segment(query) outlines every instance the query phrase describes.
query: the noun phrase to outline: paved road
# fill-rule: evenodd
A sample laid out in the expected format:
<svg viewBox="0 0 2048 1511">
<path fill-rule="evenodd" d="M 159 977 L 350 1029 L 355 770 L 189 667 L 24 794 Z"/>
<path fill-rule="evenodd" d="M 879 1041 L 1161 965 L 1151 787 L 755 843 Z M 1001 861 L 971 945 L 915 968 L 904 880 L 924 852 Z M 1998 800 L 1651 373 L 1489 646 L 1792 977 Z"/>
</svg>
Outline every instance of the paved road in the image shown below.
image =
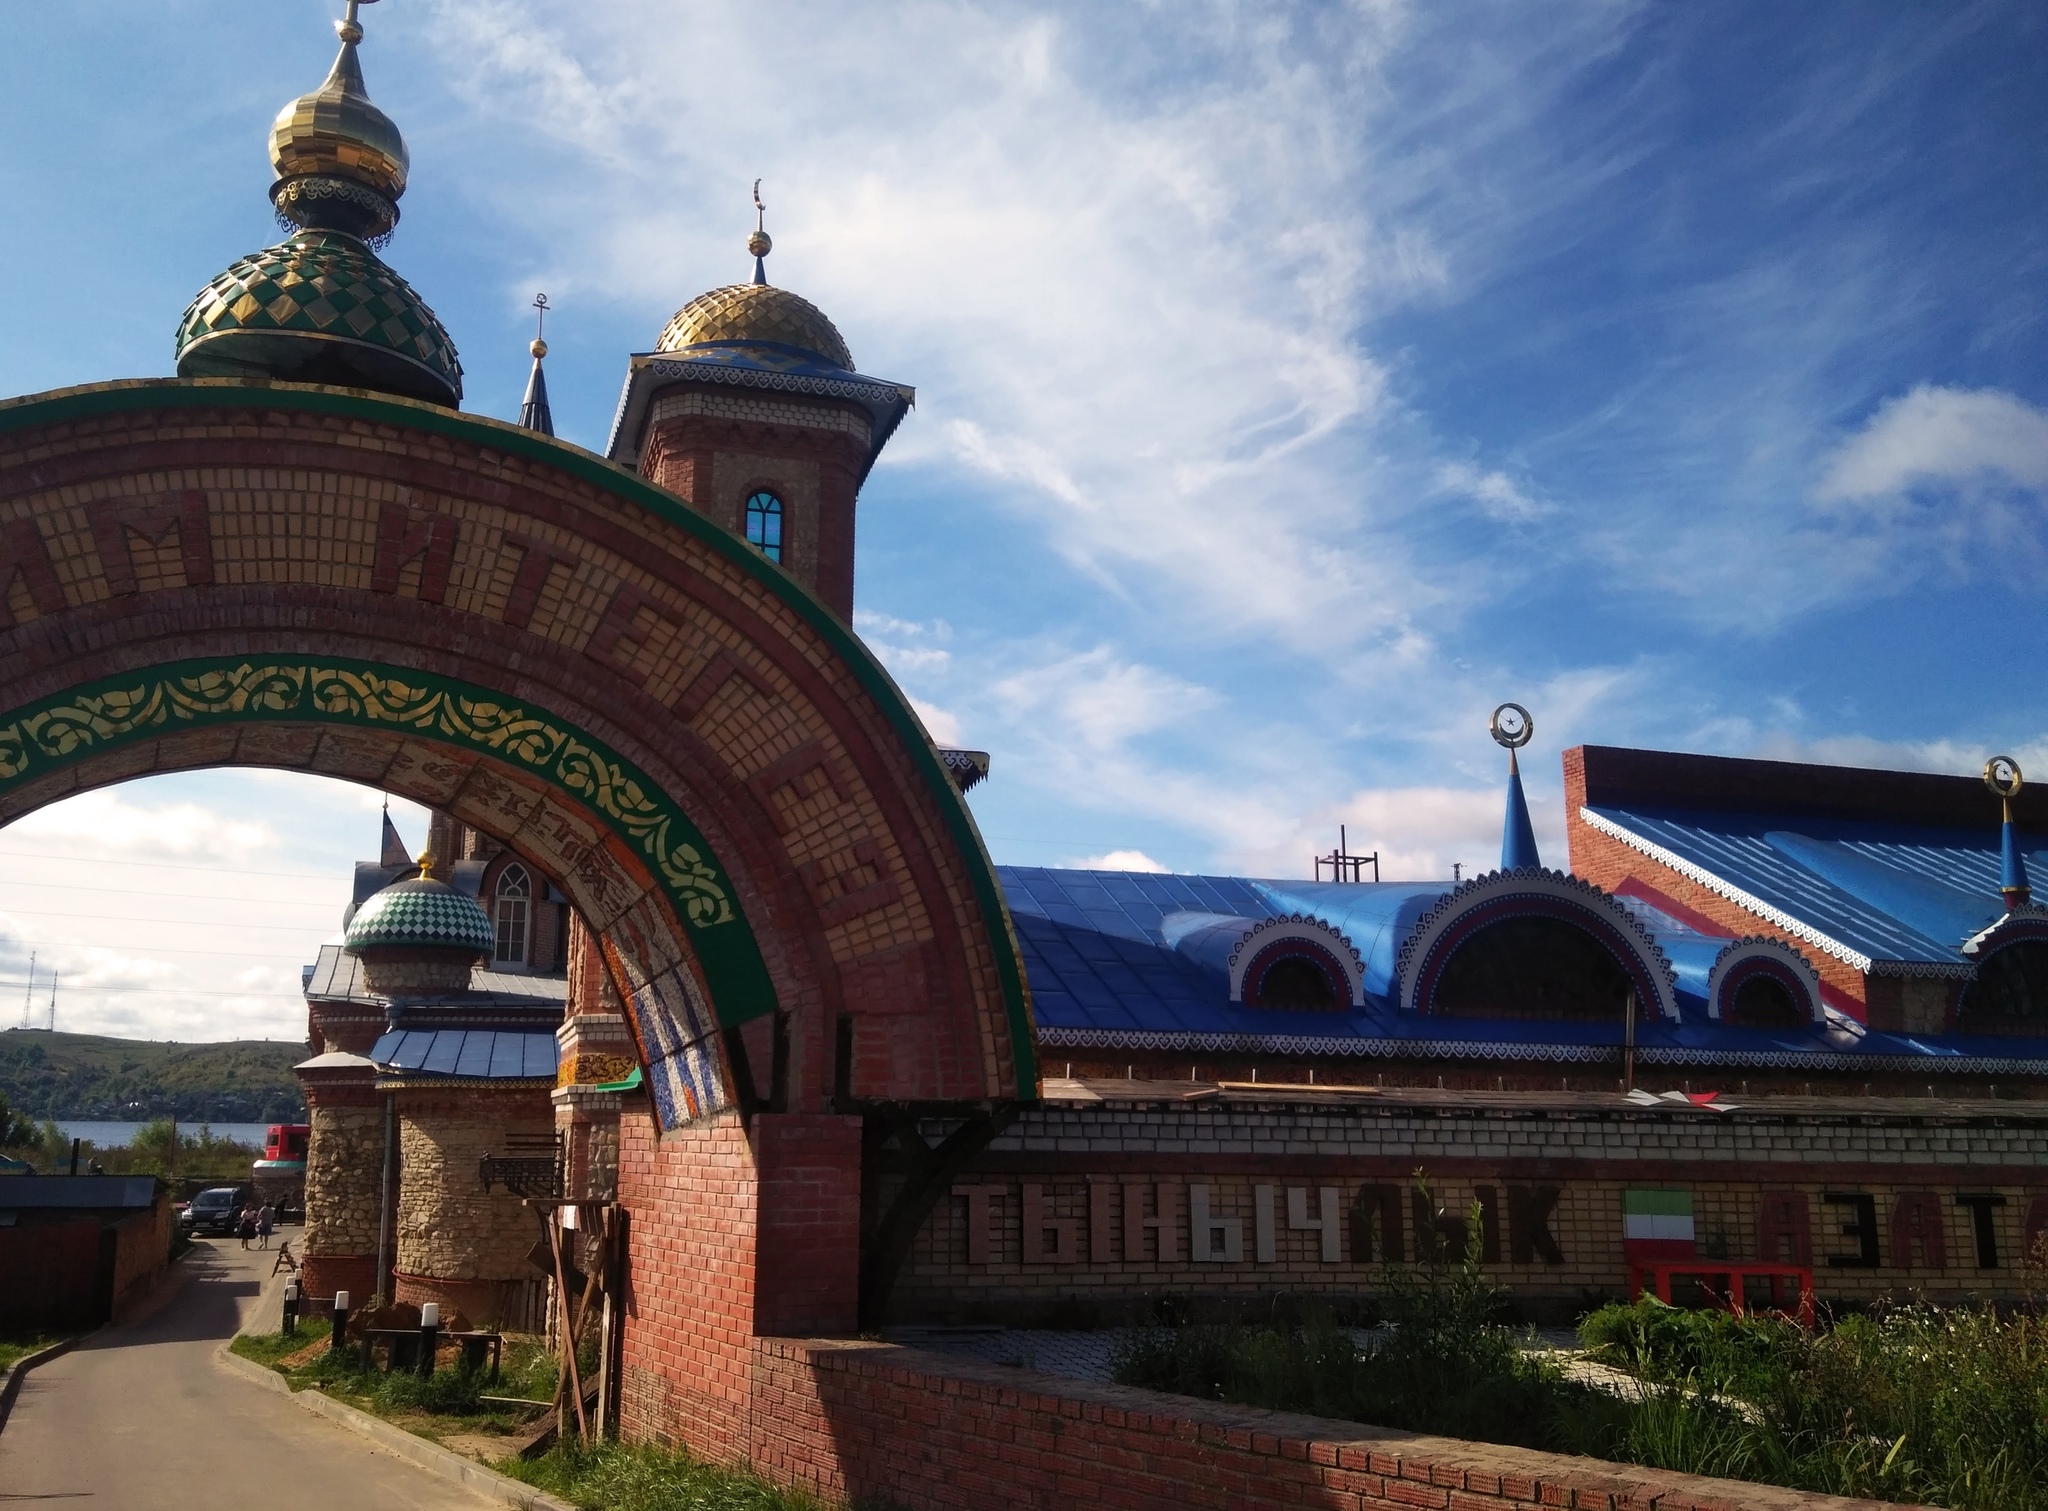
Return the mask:
<svg viewBox="0 0 2048 1511">
<path fill-rule="evenodd" d="M 473 1511 L 493 1503 L 371 1446 L 365 1439 L 219 1367 L 212 1355 L 254 1313 L 273 1254 L 241 1251 L 236 1241 L 201 1242 L 178 1268 L 189 1273 L 176 1296 L 157 1312 L 130 1326 L 108 1329 L 28 1375 L 0 1439 L 0 1503 L 88 1500 L 97 1511 L 122 1511 L 282 1500 L 306 1511 Z"/>
</svg>

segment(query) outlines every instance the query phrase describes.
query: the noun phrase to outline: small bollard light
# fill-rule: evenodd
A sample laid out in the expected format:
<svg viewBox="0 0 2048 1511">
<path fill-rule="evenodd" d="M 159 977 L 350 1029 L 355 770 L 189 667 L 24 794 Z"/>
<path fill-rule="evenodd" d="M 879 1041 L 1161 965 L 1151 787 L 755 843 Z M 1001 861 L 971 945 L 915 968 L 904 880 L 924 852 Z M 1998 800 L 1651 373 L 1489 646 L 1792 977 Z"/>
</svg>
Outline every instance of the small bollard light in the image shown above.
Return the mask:
<svg viewBox="0 0 2048 1511">
<path fill-rule="evenodd" d="M 421 1306 L 420 1331 L 420 1353 L 418 1371 L 421 1376 L 430 1376 L 434 1373 L 436 1352 L 440 1322 L 439 1303 L 427 1302 Z"/>
<path fill-rule="evenodd" d="M 337 1290 L 334 1295 L 330 1351 L 339 1356 L 346 1347 L 346 1329 L 350 1306 L 350 1293 L 346 1290 Z"/>
<path fill-rule="evenodd" d="M 288 1336 L 296 1335 L 300 1311 L 300 1294 L 297 1279 L 289 1279 L 284 1289 L 281 1328 L 282 1333 Z"/>
</svg>

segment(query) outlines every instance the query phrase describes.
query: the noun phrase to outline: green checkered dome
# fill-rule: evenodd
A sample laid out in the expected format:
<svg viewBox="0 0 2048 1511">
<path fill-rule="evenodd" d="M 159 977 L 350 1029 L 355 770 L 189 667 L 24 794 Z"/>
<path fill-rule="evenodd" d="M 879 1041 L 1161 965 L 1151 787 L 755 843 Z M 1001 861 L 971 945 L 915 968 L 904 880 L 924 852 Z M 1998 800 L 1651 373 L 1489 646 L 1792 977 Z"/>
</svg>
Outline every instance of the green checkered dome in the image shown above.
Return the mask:
<svg viewBox="0 0 2048 1511">
<path fill-rule="evenodd" d="M 187 307 L 177 334 L 177 373 L 182 377 L 257 377 L 371 389 L 456 407 L 462 395 L 462 369 L 449 336 L 430 308 L 362 239 L 338 230 L 311 228 L 297 231 L 281 243 L 240 259 L 211 281 Z"/>
<path fill-rule="evenodd" d="M 350 953 L 382 948 L 462 950 L 489 956 L 496 944 L 495 930 L 480 903 L 436 880 L 416 877 L 384 888 L 365 901 L 347 926 L 343 947 Z"/>
</svg>

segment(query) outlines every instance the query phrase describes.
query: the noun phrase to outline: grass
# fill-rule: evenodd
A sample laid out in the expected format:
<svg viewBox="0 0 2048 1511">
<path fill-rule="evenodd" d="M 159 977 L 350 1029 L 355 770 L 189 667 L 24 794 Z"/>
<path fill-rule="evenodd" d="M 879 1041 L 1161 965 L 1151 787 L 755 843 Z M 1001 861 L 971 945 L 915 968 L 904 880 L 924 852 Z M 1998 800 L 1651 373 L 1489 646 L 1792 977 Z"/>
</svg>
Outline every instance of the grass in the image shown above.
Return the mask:
<svg viewBox="0 0 2048 1511">
<path fill-rule="evenodd" d="M 1406 1273 L 1388 1270 L 1382 1300 L 1392 1326 L 1365 1344 L 1325 1319 L 1283 1325 L 1162 1328 L 1127 1338 L 1114 1360 L 1118 1382 L 1201 1397 L 1833 1494 L 1945 1506 L 1960 1511 L 2048 1511 L 2048 1322 L 2035 1312 L 1913 1304 L 1845 1318 L 1811 1333 L 1786 1320 L 1674 1309 L 1653 1300 L 1596 1310 L 1582 1322 L 1581 1339 L 1595 1360 L 1629 1371 L 1645 1384 L 1627 1397 L 1572 1382 L 1553 1364 L 1527 1356 L 1499 1317 L 1503 1295 L 1479 1268 L 1476 1212 L 1462 1263 L 1441 1255 Z"/>
<path fill-rule="evenodd" d="M 1594 1442 L 1587 1450 L 1659 1467 L 1749 1479 L 1835 1494 L 1921 1502 L 1971 1511 L 2048 1511 L 2048 1326 L 2039 1315 L 2002 1313 L 1990 1306 L 1937 1307 L 1923 1302 L 1851 1317 L 1811 1334 L 1786 1321 L 1679 1310 L 1648 1301 L 1604 1308 L 1585 1319 L 1580 1334 L 1598 1357 L 1631 1370 L 1654 1386 L 1611 1442 Z"/>
<path fill-rule="evenodd" d="M 821 1503 L 809 1496 L 780 1488 L 749 1472 L 717 1468 L 681 1451 L 607 1443 L 583 1449 L 571 1444 L 531 1461 L 511 1460 L 495 1465 L 501 1472 L 590 1511 L 756 1511 L 820 1511 Z"/>
<path fill-rule="evenodd" d="M 19 1359 L 61 1341 L 63 1334 L 33 1335 L 11 1339 L 0 1339 L 0 1371 L 9 1368 Z"/>
<path fill-rule="evenodd" d="M 485 1395 L 547 1402 L 554 1393 L 558 1361 L 535 1340 L 508 1340 L 499 1378 L 492 1382 L 486 1370 L 466 1370 L 443 1361 L 432 1376 L 363 1367 L 358 1350 L 340 1357 L 326 1352 L 295 1368 L 281 1362 L 323 1338 L 321 1327 L 302 1327 L 298 1334 L 241 1334 L 231 1341 L 232 1352 L 280 1372 L 293 1390 L 312 1388 L 436 1441 L 451 1433 L 510 1434 L 538 1420 L 534 1412 L 482 1399 Z"/>
<path fill-rule="evenodd" d="M 1513 1331 L 1498 1321 L 1505 1293 L 1484 1275 L 1479 1256 L 1481 1225 L 1473 1213 L 1467 1251 L 1458 1261 L 1441 1254 L 1409 1272 L 1388 1267 L 1378 1299 L 1389 1326 L 1362 1347 L 1351 1330 L 1317 1315 L 1289 1325 L 1210 1325 L 1150 1330 L 1126 1336 L 1112 1356 L 1117 1382 L 1205 1398 L 1528 1447 L 1565 1450 L 1584 1437 L 1587 1423 L 1605 1421 L 1619 1405 L 1588 1387 L 1570 1382 L 1553 1362 L 1526 1354 Z"/>
</svg>

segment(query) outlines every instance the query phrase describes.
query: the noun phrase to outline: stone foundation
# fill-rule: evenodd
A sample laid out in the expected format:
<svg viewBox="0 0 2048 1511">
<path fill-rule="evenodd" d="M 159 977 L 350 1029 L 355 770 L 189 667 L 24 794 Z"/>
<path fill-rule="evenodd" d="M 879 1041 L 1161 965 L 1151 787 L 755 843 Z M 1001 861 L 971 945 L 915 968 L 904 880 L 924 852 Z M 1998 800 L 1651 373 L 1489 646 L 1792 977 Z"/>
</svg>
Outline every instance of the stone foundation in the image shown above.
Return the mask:
<svg viewBox="0 0 2048 1511">
<path fill-rule="evenodd" d="M 402 1176 L 397 1227 L 396 1269 L 406 1276 L 443 1283 L 525 1281 L 535 1273 L 526 1257 L 542 1233 L 534 1211 L 501 1188 L 487 1196 L 482 1190 L 478 1168 L 485 1153 L 506 1153 L 508 1137 L 547 1138 L 555 1131 L 546 1089 L 514 1090 L 402 1090 L 398 1094 Z"/>
</svg>

